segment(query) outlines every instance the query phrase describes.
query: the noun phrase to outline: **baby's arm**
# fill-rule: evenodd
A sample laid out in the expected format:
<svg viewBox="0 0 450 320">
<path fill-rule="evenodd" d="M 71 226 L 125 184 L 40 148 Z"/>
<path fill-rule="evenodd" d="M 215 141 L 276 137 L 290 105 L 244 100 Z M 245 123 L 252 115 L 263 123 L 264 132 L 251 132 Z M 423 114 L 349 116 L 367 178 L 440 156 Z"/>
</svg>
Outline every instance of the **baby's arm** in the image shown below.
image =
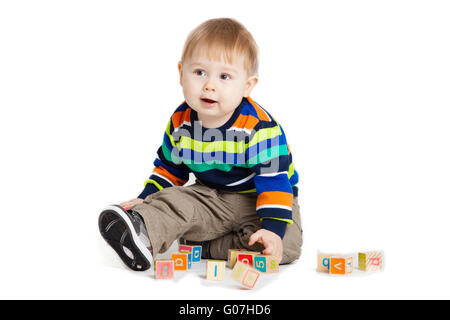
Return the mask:
<svg viewBox="0 0 450 320">
<path fill-rule="evenodd" d="M 261 222 L 261 229 L 250 236 L 249 245 L 259 242 L 265 247 L 263 254 L 273 255 L 280 263 L 283 255 L 283 245 L 282 240 L 284 236 L 288 225 L 293 223 L 292 218 L 293 189 L 291 183 L 291 179 L 295 182 L 295 171 L 292 163 L 292 159 L 283 130 L 274 119 L 257 125 L 254 130 L 257 132 L 252 138 L 249 144 L 253 146 L 253 150 L 248 151 L 247 166 L 252 170 L 255 175 L 253 179 L 258 196 L 256 203 L 256 210 Z"/>
<path fill-rule="evenodd" d="M 290 182 L 290 179 L 295 171 L 291 165 L 291 156 L 284 133 L 278 124 L 275 121 L 272 128 L 268 129 L 264 127 L 260 129 L 261 133 L 255 134 L 249 144 L 253 146 L 253 150 L 248 152 L 254 155 L 248 159 L 248 167 L 252 170 L 255 175 L 253 179 L 257 194 L 256 209 L 258 215 L 260 219 L 262 228 L 276 234 L 282 239 L 284 236 L 288 224 L 292 224 L 292 215 L 293 189 Z"/>
</svg>

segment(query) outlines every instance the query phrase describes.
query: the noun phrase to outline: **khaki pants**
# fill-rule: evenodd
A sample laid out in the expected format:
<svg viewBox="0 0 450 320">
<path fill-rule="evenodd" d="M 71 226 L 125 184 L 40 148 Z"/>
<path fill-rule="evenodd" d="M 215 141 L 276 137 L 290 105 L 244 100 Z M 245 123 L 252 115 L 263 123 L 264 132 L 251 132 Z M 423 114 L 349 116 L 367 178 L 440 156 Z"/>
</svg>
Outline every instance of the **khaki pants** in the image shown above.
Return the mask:
<svg viewBox="0 0 450 320">
<path fill-rule="evenodd" d="M 185 187 L 171 187 L 147 196 L 143 203 L 133 207 L 144 219 L 154 254 L 166 252 L 173 242 L 181 237 L 191 241 L 201 241 L 210 240 L 210 253 L 213 259 L 227 259 L 228 249 L 245 249 L 253 251 L 261 251 L 265 248 L 259 243 L 248 247 L 249 236 L 262 227 L 256 212 L 256 193 L 241 194 L 213 189 L 199 184 L 195 184 Z M 302 239 L 302 230 L 299 210 L 298 199 L 294 197 L 292 214 L 294 223 L 288 226 L 283 241 L 283 253 L 282 264 L 289 263 L 299 258 L 301 253 Z"/>
</svg>

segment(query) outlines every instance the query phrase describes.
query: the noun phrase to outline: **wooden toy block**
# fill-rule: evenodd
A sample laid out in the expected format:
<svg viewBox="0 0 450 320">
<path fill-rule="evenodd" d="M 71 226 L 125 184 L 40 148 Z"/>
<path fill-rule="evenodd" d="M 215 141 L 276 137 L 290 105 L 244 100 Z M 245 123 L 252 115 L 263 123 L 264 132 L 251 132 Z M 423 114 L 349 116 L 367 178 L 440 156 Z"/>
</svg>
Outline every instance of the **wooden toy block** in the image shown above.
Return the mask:
<svg viewBox="0 0 450 320">
<path fill-rule="evenodd" d="M 330 259 L 330 258 L 334 256 L 333 254 L 325 254 L 319 253 L 318 256 L 317 272 L 322 272 L 329 273 Z"/>
<path fill-rule="evenodd" d="M 209 280 L 215 280 L 222 281 L 224 280 L 226 264 L 226 261 L 222 260 L 207 260 L 206 267 L 206 279 Z"/>
<path fill-rule="evenodd" d="M 237 254 L 241 252 L 243 250 L 239 249 L 229 249 L 228 252 L 228 257 L 227 261 L 228 267 L 233 268 L 236 261 Z"/>
<path fill-rule="evenodd" d="M 155 279 L 169 279 L 173 278 L 174 274 L 174 261 L 172 260 L 159 259 L 154 261 Z"/>
<path fill-rule="evenodd" d="M 172 253 L 171 258 L 174 262 L 174 270 L 180 270 L 184 271 L 189 269 L 191 264 L 192 254 L 187 252 L 175 252 L 177 253 Z"/>
<path fill-rule="evenodd" d="M 242 251 L 238 253 L 237 254 L 237 258 L 236 256 L 237 261 L 240 261 L 252 267 L 254 266 L 254 257 L 260 253 L 258 252 Z"/>
<path fill-rule="evenodd" d="M 353 257 L 331 257 L 330 260 L 330 266 L 329 273 L 332 274 L 339 274 L 344 275 L 352 273 L 353 269 Z"/>
<path fill-rule="evenodd" d="M 277 261 L 273 256 L 269 255 L 255 255 L 254 258 L 254 268 L 260 272 L 267 273 L 275 273 L 279 271 L 279 265 Z"/>
<path fill-rule="evenodd" d="M 237 261 L 233 269 L 230 277 L 242 285 L 248 288 L 252 289 L 256 283 L 260 275 L 259 271 L 240 261 Z"/>
<path fill-rule="evenodd" d="M 179 245 L 179 252 L 188 252 L 192 253 L 192 263 L 199 263 L 201 260 L 201 256 L 202 246 L 190 245 Z"/>
<path fill-rule="evenodd" d="M 379 251 L 372 251 L 368 252 L 360 252 L 358 253 L 359 269 L 365 271 L 373 271 L 382 270 L 383 264 L 383 252 Z"/>
</svg>

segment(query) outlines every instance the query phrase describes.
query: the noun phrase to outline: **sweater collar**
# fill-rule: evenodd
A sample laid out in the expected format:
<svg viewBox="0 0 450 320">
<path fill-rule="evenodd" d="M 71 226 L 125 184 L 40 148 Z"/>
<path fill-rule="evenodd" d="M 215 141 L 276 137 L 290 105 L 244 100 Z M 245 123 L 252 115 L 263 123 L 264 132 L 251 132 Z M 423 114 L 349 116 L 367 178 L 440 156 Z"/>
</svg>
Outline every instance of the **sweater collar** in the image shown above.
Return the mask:
<svg viewBox="0 0 450 320">
<path fill-rule="evenodd" d="M 234 123 L 242 111 L 242 110 L 244 106 L 248 101 L 246 97 L 243 97 L 242 100 L 238 106 L 234 111 L 232 115 L 229 120 L 228 119 L 226 123 L 219 127 L 213 129 L 224 131 L 230 128 Z M 191 109 L 191 124 L 195 124 L 195 121 L 199 121 L 198 118 L 198 114 L 195 110 L 190 107 Z M 202 130 L 204 131 L 209 129 L 211 128 L 204 128 L 202 125 Z"/>
</svg>

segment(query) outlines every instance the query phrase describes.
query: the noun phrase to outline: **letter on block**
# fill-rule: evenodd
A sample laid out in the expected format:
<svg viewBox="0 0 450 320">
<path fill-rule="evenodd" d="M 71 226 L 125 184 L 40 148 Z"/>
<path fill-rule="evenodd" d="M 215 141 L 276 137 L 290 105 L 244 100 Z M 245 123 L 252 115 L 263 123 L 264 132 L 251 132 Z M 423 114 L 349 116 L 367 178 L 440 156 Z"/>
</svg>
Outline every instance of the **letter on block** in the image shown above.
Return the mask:
<svg viewBox="0 0 450 320">
<path fill-rule="evenodd" d="M 254 266 L 254 257 L 259 254 L 259 252 L 243 251 L 242 251 L 237 254 L 237 261 L 240 261 L 252 267 Z"/>
<path fill-rule="evenodd" d="M 259 271 L 251 267 L 247 264 L 242 263 L 241 261 L 237 261 L 233 269 L 231 276 L 231 278 L 235 280 L 245 287 L 252 289 L 254 286 L 259 277 L 260 273 Z"/>
<path fill-rule="evenodd" d="M 331 254 L 323 254 L 319 253 L 318 256 L 317 272 L 322 272 L 329 273 L 330 262 L 330 258 L 334 256 Z"/>
<path fill-rule="evenodd" d="M 175 261 L 171 260 L 157 259 L 159 260 L 155 260 L 154 265 L 155 275 L 155 279 L 172 279 L 174 275 L 174 262 Z"/>
<path fill-rule="evenodd" d="M 329 273 L 332 274 L 340 274 L 344 275 L 352 273 L 353 269 L 353 257 L 331 257 L 330 260 L 330 268 Z"/>
<path fill-rule="evenodd" d="M 192 255 L 193 257 L 192 253 L 188 253 L 188 269 L 190 269 L 192 265 Z"/>
<path fill-rule="evenodd" d="M 233 268 L 235 264 L 236 260 L 237 254 L 241 252 L 241 249 L 229 249 L 228 252 L 228 258 L 227 263 L 228 261 L 228 267 Z"/>
<path fill-rule="evenodd" d="M 380 251 L 372 251 L 370 252 L 359 252 L 358 255 L 359 265 L 359 269 L 365 271 L 373 271 L 382 270 L 383 260 L 383 253 Z"/>
<path fill-rule="evenodd" d="M 274 257 L 269 255 L 255 255 L 254 258 L 254 268 L 259 271 L 265 273 L 275 273 L 279 271 L 279 265 Z"/>
<path fill-rule="evenodd" d="M 188 252 L 192 253 L 192 263 L 199 263 L 201 260 L 201 256 L 202 246 L 186 245 L 179 245 L 179 252 Z"/>
<path fill-rule="evenodd" d="M 186 252 L 175 252 L 177 253 L 172 253 L 171 258 L 174 262 L 174 270 L 180 270 L 184 271 L 189 269 L 190 267 L 190 260 L 192 256 L 190 253 Z"/>
<path fill-rule="evenodd" d="M 215 280 L 222 281 L 224 280 L 226 264 L 226 261 L 222 260 L 207 260 L 206 269 L 206 279 L 209 280 Z"/>
</svg>

